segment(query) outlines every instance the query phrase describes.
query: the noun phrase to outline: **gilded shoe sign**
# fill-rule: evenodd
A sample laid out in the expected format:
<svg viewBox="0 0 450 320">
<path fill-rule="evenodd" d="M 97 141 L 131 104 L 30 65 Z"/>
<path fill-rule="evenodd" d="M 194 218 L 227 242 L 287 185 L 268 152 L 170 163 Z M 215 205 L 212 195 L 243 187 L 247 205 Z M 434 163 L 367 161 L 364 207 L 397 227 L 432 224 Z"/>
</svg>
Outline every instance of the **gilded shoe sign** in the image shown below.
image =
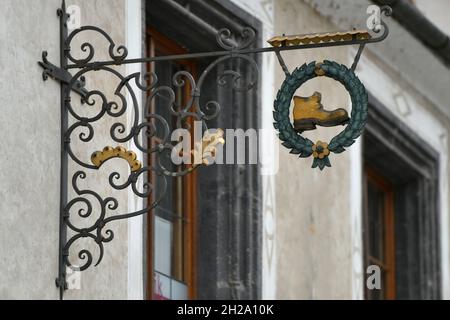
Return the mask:
<svg viewBox="0 0 450 320">
<path fill-rule="evenodd" d="M 332 61 L 312 62 L 294 70 L 291 74 L 288 74 L 277 95 L 274 105 L 274 127 L 278 130 L 280 139 L 285 147 L 289 149 L 292 154 L 296 154 L 300 157 L 314 157 L 312 168 L 318 167 L 322 171 L 326 166 L 331 167 L 329 157 L 330 153 L 341 153 L 357 139 L 363 130 L 366 122 L 368 98 L 365 88 L 353 71 L 345 66 Z M 348 116 L 347 111 L 341 108 L 333 110 L 325 110 L 321 103 L 321 93 L 315 92 L 311 97 L 304 97 L 294 96 L 295 91 L 308 80 L 322 76 L 329 77 L 341 83 L 350 94 L 352 105 L 351 117 Z M 314 142 L 301 135 L 305 130 L 315 130 L 317 125 L 326 127 L 343 125 L 347 124 L 345 128 L 328 143 L 320 141 Z M 294 100 L 293 117 L 293 123 L 291 123 L 290 117 L 291 101 Z"/>
<path fill-rule="evenodd" d="M 339 108 L 331 111 L 325 110 L 321 103 L 321 95 L 319 92 L 315 92 L 312 96 L 306 97 L 294 96 L 294 107 L 293 111 L 294 127 L 296 131 L 300 133 L 307 130 L 312 130 L 316 129 L 316 125 L 327 127 L 329 127 L 346 124 L 349 120 L 348 114 L 346 110 L 342 108 Z"/>
</svg>

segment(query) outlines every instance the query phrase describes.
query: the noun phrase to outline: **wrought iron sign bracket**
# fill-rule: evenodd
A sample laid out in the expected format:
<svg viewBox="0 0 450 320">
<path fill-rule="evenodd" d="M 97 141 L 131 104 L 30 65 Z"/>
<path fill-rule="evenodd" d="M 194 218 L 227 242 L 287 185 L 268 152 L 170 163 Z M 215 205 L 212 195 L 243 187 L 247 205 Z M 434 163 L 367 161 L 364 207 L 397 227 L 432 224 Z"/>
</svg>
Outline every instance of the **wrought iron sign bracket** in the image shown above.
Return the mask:
<svg viewBox="0 0 450 320">
<path fill-rule="evenodd" d="M 39 65 L 43 68 L 43 80 L 51 78 L 59 82 L 61 87 L 61 145 L 59 271 L 56 280 L 61 300 L 67 287 L 67 268 L 75 269 L 71 259 L 75 255 L 83 264 L 76 269 L 83 271 L 90 267 L 94 261 L 92 252 L 87 248 L 77 249 L 77 255 L 71 254 L 72 245 L 82 239 L 91 240 L 98 248 L 97 266 L 102 259 L 104 250 L 103 245 L 114 238 L 114 233 L 106 227 L 112 222 L 145 214 L 158 205 L 165 193 L 168 179 L 188 174 L 200 166 L 208 164 L 207 157 L 214 153 L 216 146 L 224 143 L 221 130 L 205 136 L 192 152 L 192 156 L 201 159 L 197 164 L 186 166 L 181 170 L 172 171 L 164 166 L 162 161 L 174 148 L 169 139 L 172 129 L 165 118 L 152 112 L 148 102 L 145 106 L 140 106 L 131 82 L 140 90 L 148 94 L 148 101 L 152 100 L 163 91 L 168 98 L 168 107 L 176 122 L 176 128 L 186 128 L 188 119 L 201 121 L 204 132 L 208 127 L 207 123 L 220 113 L 220 103 L 211 100 L 202 106 L 200 99 L 205 78 L 220 63 L 233 59 L 239 59 L 250 65 L 256 75 L 247 84 L 238 70 L 225 70 L 218 79 L 218 85 L 224 86 L 228 77 L 234 89 L 242 91 L 250 90 L 255 86 L 259 68 L 251 54 L 274 52 L 286 77 L 274 104 L 274 124 L 284 145 L 302 157 L 313 155 L 315 159 L 313 166 L 324 167 L 329 165 L 328 152 L 342 152 L 360 133 L 363 128 L 366 110 L 363 87 L 353 72 L 366 45 L 384 40 L 388 34 L 388 26 L 381 20 L 381 27 L 376 32 L 380 36 L 374 37 L 366 31 L 353 31 L 289 36 L 283 35 L 269 39 L 270 47 L 252 48 L 256 33 L 250 28 L 245 28 L 240 35 L 235 36 L 227 29 L 218 30 L 217 41 L 220 51 L 128 59 L 126 46 L 117 46 L 106 32 L 95 26 L 85 26 L 68 33 L 67 22 L 69 18 L 64 1 L 57 12 L 60 20 L 60 65 L 56 66 L 48 61 L 47 52 L 43 52 Z M 327 125 L 332 122 L 308 122 L 296 117 L 296 113 L 301 114 L 302 104 L 312 102 L 319 106 L 320 94 L 308 98 L 294 97 L 294 128 L 289 122 L 289 108 L 294 92 L 302 83 L 317 76 L 329 76 L 342 83 L 351 94 L 353 105 L 352 116 L 343 137 L 339 137 L 329 145 L 319 142 L 314 144 L 299 134 L 318 125 Z M 116 190 L 131 189 L 137 197 L 148 199 L 154 189 L 159 188 L 158 197 L 152 197 L 147 207 L 135 212 L 117 213 L 119 201 L 112 197 L 102 198 L 97 190 L 83 189 L 79 182 L 112 158 L 121 158 L 129 164 L 129 174 L 125 182 L 120 182 L 119 172 L 112 172 L 106 185 Z M 158 85 L 158 78 L 155 73 L 123 75 L 113 67 L 128 64 L 195 59 L 216 58 L 196 79 L 187 71 L 178 71 L 173 78 L 173 87 Z M 280 53 L 284 51 L 349 45 L 360 45 L 351 68 L 328 61 L 305 64 L 290 72 Z M 131 126 L 118 121 L 110 126 L 110 139 L 117 147 L 103 146 L 93 152 L 91 158 L 87 160 L 78 156 L 72 147 L 75 139 L 81 144 L 92 141 L 95 133 L 93 124 L 105 117 L 116 119 L 123 115 L 130 106 L 134 117 Z M 76 36 L 87 31 L 97 33 L 109 43 L 108 51 L 110 60 L 95 61 L 94 44 L 87 42 L 81 44 L 81 58 L 76 58 L 72 52 L 71 43 Z M 103 72 L 117 79 L 119 84 L 111 93 L 121 102 L 109 101 L 105 92 L 86 88 L 86 75 L 93 71 Z M 138 161 L 135 153 L 122 146 L 130 143 L 145 154 L 152 154 L 155 159 L 154 164 L 145 166 Z M 71 96 L 72 92 L 81 96 L 81 102 L 92 110 L 100 109 L 95 116 L 88 117 L 75 108 Z M 191 88 L 190 97 L 184 106 L 177 103 L 175 88 L 181 88 L 187 85 Z M 155 135 L 157 122 L 164 133 L 162 140 L 150 146 L 142 142 L 144 134 L 146 139 Z M 138 180 L 150 173 L 157 175 L 159 182 L 156 186 L 147 180 L 139 185 Z M 90 226 L 77 226 L 73 218 L 76 214 L 78 219 L 96 218 Z M 80 168 L 69 176 L 69 161 Z M 382 7 L 381 11 L 386 15 L 391 15 L 390 7 Z M 344 121 L 344 115 L 335 112 L 335 119 Z M 68 187 L 75 196 L 68 200 Z M 139 117 L 143 108 L 144 118 Z"/>
</svg>

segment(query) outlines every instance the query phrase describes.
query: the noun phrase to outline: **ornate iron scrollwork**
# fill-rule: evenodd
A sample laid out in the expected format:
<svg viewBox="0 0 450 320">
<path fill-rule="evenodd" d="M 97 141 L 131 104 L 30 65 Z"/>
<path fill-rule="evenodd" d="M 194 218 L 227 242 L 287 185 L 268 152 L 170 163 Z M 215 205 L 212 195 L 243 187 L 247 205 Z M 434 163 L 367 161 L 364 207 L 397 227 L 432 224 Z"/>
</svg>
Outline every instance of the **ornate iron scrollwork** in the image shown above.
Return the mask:
<svg viewBox="0 0 450 320">
<path fill-rule="evenodd" d="M 69 17 L 64 2 L 57 12 L 60 19 L 60 68 L 48 61 L 46 51 L 42 56 L 43 79 L 53 78 L 61 82 L 61 118 L 62 140 L 60 237 L 59 260 L 59 274 L 56 280 L 62 298 L 66 285 L 66 268 L 74 265 L 70 258 L 77 256 L 83 263 L 78 268 L 82 271 L 101 262 L 104 254 L 104 244 L 113 240 L 115 234 L 108 227 L 110 222 L 126 219 L 147 213 L 158 205 L 165 193 L 168 179 L 189 174 L 200 165 L 193 165 L 181 171 L 165 167 L 162 161 L 174 148 L 170 140 L 171 129 L 166 119 L 149 108 L 156 96 L 163 94 L 171 114 L 175 118 L 177 128 L 188 128 L 188 118 L 201 122 L 204 131 L 208 128 L 208 122 L 217 117 L 221 108 L 219 101 L 211 100 L 202 105 L 200 98 L 206 78 L 219 64 L 232 59 L 241 59 L 253 69 L 253 79 L 246 83 L 245 78 L 238 70 L 225 70 L 217 79 L 217 84 L 223 86 L 230 82 L 235 90 L 246 91 L 256 87 L 259 71 L 258 65 L 250 55 L 254 53 L 275 52 L 283 69 L 288 72 L 279 51 L 330 46 L 325 42 L 305 43 L 283 47 L 251 48 L 255 40 L 255 31 L 250 28 L 243 29 L 237 40 L 228 29 L 220 29 L 217 34 L 217 44 L 223 51 L 188 54 L 175 57 L 155 57 L 127 60 L 128 51 L 125 46 L 116 44 L 106 32 L 96 26 L 85 26 L 68 33 L 67 22 Z M 125 182 L 120 183 L 121 175 L 118 171 L 110 173 L 108 183 L 113 190 L 124 190 L 130 188 L 137 197 L 147 199 L 158 187 L 158 196 L 152 199 L 146 208 L 133 212 L 117 212 L 119 201 L 113 197 L 103 197 L 97 192 L 81 185 L 89 173 L 99 169 L 105 162 L 118 157 L 128 162 L 130 170 Z M 173 77 L 171 86 L 159 85 L 157 73 L 151 72 L 145 74 L 135 73 L 124 76 L 114 67 L 127 64 L 208 57 L 217 57 L 196 80 L 188 71 L 178 71 Z M 74 143 L 87 144 L 93 141 L 95 134 L 95 126 L 106 117 L 117 119 L 109 128 L 110 139 L 118 148 L 97 146 L 90 159 L 83 159 L 73 149 Z M 76 57 L 72 48 L 76 38 L 86 32 L 94 32 L 104 38 L 109 45 L 107 49 L 109 60 L 97 61 L 94 43 L 84 42 L 80 46 L 81 57 Z M 99 89 L 90 89 L 86 82 L 87 76 L 94 72 L 106 74 L 118 83 L 113 93 L 116 100 L 108 99 L 108 94 Z M 339 45 L 361 45 L 381 41 L 387 36 L 388 28 L 383 22 L 385 32 L 378 38 L 344 38 Z M 150 166 L 137 162 L 135 153 L 126 149 L 124 144 L 131 144 L 145 154 L 153 155 L 155 159 Z M 70 253 L 75 243 L 82 239 L 91 239 L 98 248 L 98 258 L 87 247 L 78 250 L 76 255 Z M 99 105 L 97 113 L 88 116 L 80 113 L 74 106 L 73 91 L 79 95 L 83 105 L 94 108 Z M 187 86 L 191 89 L 188 101 L 182 106 L 176 101 L 176 90 Z M 148 96 L 146 104 L 141 107 L 133 88 L 134 85 Z M 152 185 L 151 181 L 138 182 L 141 177 L 147 176 L 151 172 L 158 177 L 158 186 Z M 92 225 L 80 227 L 72 221 L 74 217 L 91 221 L 95 215 Z M 163 135 L 152 145 L 148 145 L 142 140 L 149 141 L 156 134 L 157 124 Z M 133 117 L 130 125 L 118 120 L 130 109 Z M 224 142 L 220 134 L 204 142 L 206 146 Z M 79 167 L 69 179 L 69 161 Z M 73 196 L 68 200 L 68 185 Z M 359 58 L 362 48 L 358 53 L 354 66 Z"/>
</svg>

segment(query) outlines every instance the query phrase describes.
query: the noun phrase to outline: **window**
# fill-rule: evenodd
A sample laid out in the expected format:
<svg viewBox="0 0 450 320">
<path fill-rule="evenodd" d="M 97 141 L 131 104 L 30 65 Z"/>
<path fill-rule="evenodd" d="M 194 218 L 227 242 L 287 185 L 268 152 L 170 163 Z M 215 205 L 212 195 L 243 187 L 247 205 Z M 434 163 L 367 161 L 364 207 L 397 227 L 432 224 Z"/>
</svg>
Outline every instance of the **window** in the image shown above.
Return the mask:
<svg viewBox="0 0 450 320">
<path fill-rule="evenodd" d="M 184 200 L 178 202 L 178 206 L 184 206 L 183 210 L 185 225 L 186 249 L 184 262 L 191 271 L 184 273 L 189 298 L 208 299 L 261 299 L 262 235 L 262 187 L 261 176 L 257 165 L 240 166 L 236 165 L 213 165 L 196 171 L 196 176 L 177 185 L 183 185 Z M 159 41 L 163 47 L 169 47 L 179 52 L 202 52 L 223 50 L 217 43 L 216 38 L 218 30 L 228 27 L 237 37 L 236 42 L 245 42 L 241 35 L 244 28 L 252 27 L 257 36 L 254 44 L 261 43 L 262 26 L 259 20 L 228 0 L 193 1 L 189 0 L 155 0 L 145 1 L 146 19 L 147 26 L 159 32 L 172 41 Z M 252 68 L 245 60 L 235 58 L 219 64 L 211 70 L 201 89 L 200 105 L 204 108 L 207 102 L 214 100 L 222 106 L 219 115 L 208 123 L 209 128 L 240 128 L 244 130 L 250 128 L 259 129 L 261 125 L 260 100 L 261 96 L 259 86 L 248 92 L 233 90 L 231 85 L 219 86 L 217 80 L 223 71 L 231 69 L 240 71 L 246 76 L 239 80 L 245 81 L 256 78 Z M 216 58 L 189 60 L 196 63 L 189 65 L 188 61 L 170 67 L 166 65 L 168 71 L 166 79 L 178 68 L 193 68 L 198 77 Z M 164 203 L 165 208 L 176 207 L 176 202 Z M 254 59 L 260 64 L 260 55 L 253 55 Z M 154 273 L 148 266 L 148 278 Z M 153 261 L 147 261 L 147 266 L 153 265 Z M 172 199 L 181 198 L 173 193 Z M 193 187 L 184 187 L 190 183 Z M 167 225 L 166 234 L 170 232 Z M 150 290 L 149 298 L 154 292 Z M 154 252 L 148 256 L 156 256 Z M 154 247 L 150 243 L 148 248 Z M 171 264 L 177 261 L 172 259 Z"/>
<path fill-rule="evenodd" d="M 383 177 L 372 169 L 366 168 L 364 180 L 365 191 L 364 194 L 364 229 L 368 231 L 365 234 L 365 266 L 376 265 L 380 267 L 381 273 L 381 290 L 369 290 L 367 287 L 365 294 L 367 299 L 375 300 L 384 299 L 395 299 L 395 249 L 394 220 L 394 193 L 392 185 Z"/>
<path fill-rule="evenodd" d="M 148 297 L 155 299 L 195 299 L 195 271 L 194 267 L 195 255 L 195 229 L 196 173 L 194 172 L 186 176 L 167 179 L 167 190 L 162 202 L 156 207 L 148 220 L 149 240 L 148 248 L 149 274 Z M 173 76 L 177 71 L 186 70 L 195 75 L 196 65 L 191 61 L 178 61 L 176 62 L 161 62 L 150 64 L 149 69 L 158 75 L 158 86 L 171 86 Z M 183 49 L 177 44 L 153 29 L 148 29 L 148 48 L 149 56 L 159 56 L 186 53 Z M 162 116 L 166 119 L 171 129 L 176 128 L 175 117 L 173 117 L 166 102 L 167 98 L 162 91 L 151 102 L 152 112 Z M 180 88 L 175 92 L 178 106 L 186 103 L 191 89 L 188 85 Z M 163 163 L 164 167 L 174 172 L 184 170 L 184 166 L 176 166 L 171 162 L 169 157 L 164 157 Z M 156 135 L 148 144 L 153 145 L 159 143 L 162 135 L 158 122 L 154 122 L 156 126 Z M 149 178 L 153 185 L 158 185 L 158 176 L 152 175 Z M 150 164 L 155 161 L 154 153 L 148 160 Z M 159 198 L 158 189 L 156 187 L 154 197 Z"/>
<path fill-rule="evenodd" d="M 366 288 L 366 299 L 439 299 L 441 295 L 440 268 L 439 215 L 439 188 L 439 158 L 437 152 L 400 121 L 373 97 L 369 93 L 369 112 L 367 124 L 363 139 L 363 155 L 365 163 L 364 206 L 365 222 L 363 232 L 366 265 L 377 264 L 382 271 L 381 290 L 370 290 Z"/>
</svg>

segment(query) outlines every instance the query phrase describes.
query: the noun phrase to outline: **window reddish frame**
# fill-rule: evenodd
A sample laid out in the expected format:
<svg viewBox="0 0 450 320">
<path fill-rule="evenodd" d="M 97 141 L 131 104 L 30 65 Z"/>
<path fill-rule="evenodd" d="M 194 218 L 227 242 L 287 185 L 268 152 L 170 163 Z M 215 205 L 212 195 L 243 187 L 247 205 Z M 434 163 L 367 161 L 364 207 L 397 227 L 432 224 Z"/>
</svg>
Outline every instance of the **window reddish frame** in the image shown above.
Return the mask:
<svg viewBox="0 0 450 320">
<path fill-rule="evenodd" d="M 365 166 L 364 185 L 364 228 L 365 232 L 364 236 L 365 262 L 366 267 L 373 264 L 378 265 L 385 273 L 384 283 L 382 283 L 382 288 L 385 299 L 391 300 L 396 298 L 395 253 L 395 224 L 394 189 L 387 179 L 371 167 Z M 368 223 L 369 219 L 368 216 L 369 212 L 368 203 L 368 184 L 370 184 L 383 194 L 383 226 L 384 230 L 383 245 L 383 255 L 384 257 L 382 261 L 373 257 L 370 253 L 369 244 L 369 235 L 368 233 L 370 229 Z M 366 289 L 366 298 L 370 298 L 370 290 Z"/>
<path fill-rule="evenodd" d="M 197 206 L 196 202 L 197 196 L 197 177 L 195 171 L 182 178 L 182 207 L 183 217 L 188 223 L 183 224 L 184 268 L 184 281 L 188 287 L 188 299 L 195 299 L 197 295 L 196 290 L 196 210 Z M 147 28 L 147 48 L 148 56 L 154 57 L 156 52 L 160 55 L 184 54 L 188 52 L 180 46 L 178 44 L 152 28 Z M 153 236 L 152 232 L 153 228 L 152 221 L 153 219 L 149 218 L 147 227 L 148 231 L 147 238 L 147 276 L 147 295 L 148 299 L 152 299 L 153 295 L 153 273 L 154 275 L 153 264 L 154 259 L 153 252 Z M 192 61 L 184 60 L 180 60 L 176 63 L 196 77 L 196 64 Z M 192 88 L 187 84 L 184 88 L 184 99 L 188 99 L 190 93 Z M 155 69 L 154 63 L 149 63 L 147 67 L 149 72 Z M 155 176 L 150 173 L 148 178 L 150 182 L 155 180 Z M 154 155 L 149 155 L 148 162 L 154 161 Z M 193 129 L 193 120 L 189 119 L 191 126 Z M 155 212 L 150 212 L 150 218 Z M 154 110 L 154 104 L 150 107 Z M 152 141 L 153 144 L 158 141 Z M 149 201 L 153 201 L 150 197 Z"/>
</svg>

